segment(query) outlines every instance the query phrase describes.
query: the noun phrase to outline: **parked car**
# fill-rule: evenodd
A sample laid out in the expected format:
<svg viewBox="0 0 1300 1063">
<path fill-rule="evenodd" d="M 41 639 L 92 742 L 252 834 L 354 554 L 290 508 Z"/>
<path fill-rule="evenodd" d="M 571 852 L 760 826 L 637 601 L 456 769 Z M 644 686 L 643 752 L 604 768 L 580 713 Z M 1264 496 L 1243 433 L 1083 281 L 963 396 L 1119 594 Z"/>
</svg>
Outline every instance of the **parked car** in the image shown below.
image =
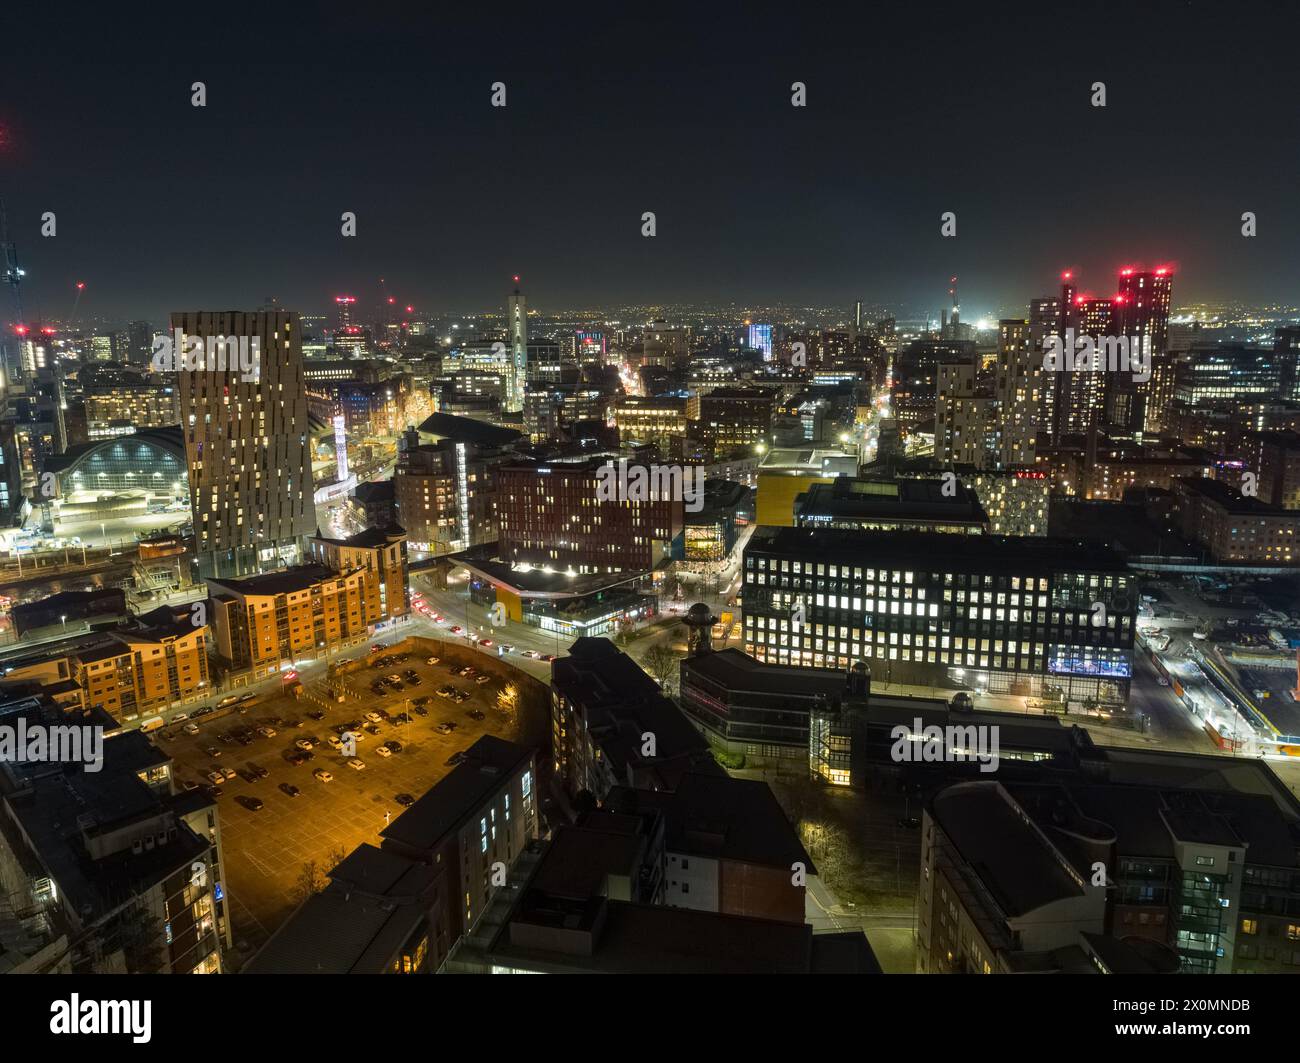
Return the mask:
<svg viewBox="0 0 1300 1063">
<path fill-rule="evenodd" d="M 223 772 L 219 770 L 213 770 L 206 773 L 205 777 L 214 785 L 225 781 L 225 777 Z"/>
<path fill-rule="evenodd" d="M 318 768 L 313 772 L 313 776 L 319 781 L 327 783 L 333 781 L 333 775 L 328 771 Z"/>
<path fill-rule="evenodd" d="M 346 762 L 349 768 L 359 771 L 364 770 L 366 766 L 364 762 L 358 758 L 353 757 L 348 759 Z"/>
<path fill-rule="evenodd" d="M 440 662 L 440 658 L 436 656 L 431 656 L 427 658 L 426 663 L 427 665 L 432 666 L 436 665 Z"/>
<path fill-rule="evenodd" d="M 379 712 L 372 711 L 365 714 L 365 719 L 375 724 L 384 718 Z"/>
<path fill-rule="evenodd" d="M 210 757 L 214 758 L 218 758 L 222 756 L 222 750 L 214 746 L 208 746 L 203 748 L 203 752 Z"/>
<path fill-rule="evenodd" d="M 228 767 L 223 770 L 224 781 L 232 781 L 238 777 L 238 772 L 232 767 Z"/>
<path fill-rule="evenodd" d="M 478 710 L 470 710 L 467 714 L 470 718 L 480 722 L 485 719 L 485 714 Z"/>
<path fill-rule="evenodd" d="M 428 710 L 421 705 L 413 705 L 413 711 L 421 717 L 428 717 Z"/>
<path fill-rule="evenodd" d="M 264 726 L 257 728 L 257 733 L 263 737 L 268 738 L 276 737 L 277 733 L 278 733 L 274 727 L 268 726 Z"/>
<path fill-rule="evenodd" d="M 399 741 L 393 740 L 386 743 L 384 748 L 387 748 L 390 753 L 401 753 L 404 748 L 402 744 Z"/>
<path fill-rule="evenodd" d="M 189 722 L 182 728 L 183 732 L 188 735 L 194 735 L 199 733 L 199 728 L 195 723 Z"/>
<path fill-rule="evenodd" d="M 395 800 L 398 804 L 404 807 L 408 807 L 415 803 L 415 799 L 411 794 L 403 792 L 396 795 Z"/>
<path fill-rule="evenodd" d="M 380 745 L 375 748 L 375 754 L 383 758 L 387 758 L 392 755 L 390 750 L 385 745 Z"/>
<path fill-rule="evenodd" d="M 343 743 L 340 737 L 335 735 L 329 735 L 326 740 L 328 745 L 333 749 L 337 750 L 342 748 Z"/>
<path fill-rule="evenodd" d="M 294 785 L 287 783 L 282 783 L 279 788 L 279 789 L 290 797 L 298 797 L 301 793 L 300 789 Z"/>
<path fill-rule="evenodd" d="M 326 714 L 324 711 L 318 710 L 314 710 L 307 713 L 308 717 L 315 721 L 319 722 L 325 718 Z"/>
<path fill-rule="evenodd" d="M 313 749 L 316 743 L 314 739 L 308 738 L 301 738 L 296 740 L 294 744 L 297 749 L 305 751 L 309 751 Z"/>
<path fill-rule="evenodd" d="M 490 677 L 486 675 L 481 674 L 475 677 L 475 682 L 480 685 L 490 682 Z"/>
<path fill-rule="evenodd" d="M 243 806 L 251 811 L 257 812 L 262 810 L 265 804 L 260 798 L 252 796 L 242 795 L 235 799 Z"/>
</svg>

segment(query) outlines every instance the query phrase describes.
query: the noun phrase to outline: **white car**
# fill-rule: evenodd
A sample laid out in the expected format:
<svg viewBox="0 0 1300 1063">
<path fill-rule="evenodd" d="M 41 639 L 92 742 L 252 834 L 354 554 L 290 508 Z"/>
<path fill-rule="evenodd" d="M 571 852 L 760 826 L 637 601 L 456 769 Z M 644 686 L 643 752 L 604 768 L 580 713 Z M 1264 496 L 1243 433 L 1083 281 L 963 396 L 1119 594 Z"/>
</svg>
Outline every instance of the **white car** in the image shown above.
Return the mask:
<svg viewBox="0 0 1300 1063">
<path fill-rule="evenodd" d="M 365 719 L 372 723 L 378 723 L 382 721 L 383 717 L 378 712 L 372 711 L 365 714 Z"/>
<path fill-rule="evenodd" d="M 327 737 L 327 743 L 331 748 L 336 750 L 341 749 L 343 744 L 341 739 L 335 735 L 331 735 Z"/>
<path fill-rule="evenodd" d="M 207 773 L 205 776 L 212 785 L 217 785 L 225 781 L 225 777 L 223 772 L 214 770 Z"/>
<path fill-rule="evenodd" d="M 183 729 L 184 733 L 190 735 L 198 734 L 200 729 L 197 725 L 191 722 L 186 724 Z"/>
<path fill-rule="evenodd" d="M 362 760 L 354 757 L 347 760 L 347 765 L 351 768 L 358 771 L 364 770 L 366 766 Z"/>
<path fill-rule="evenodd" d="M 333 774 L 323 769 L 317 769 L 313 772 L 313 776 L 319 781 L 326 783 L 333 781 Z"/>
<path fill-rule="evenodd" d="M 305 738 L 300 738 L 294 742 L 296 748 L 303 751 L 311 751 L 314 746 L 314 742 Z"/>
<path fill-rule="evenodd" d="M 385 746 L 380 745 L 375 749 L 375 753 L 380 756 L 386 758 L 392 755 L 391 751 Z"/>
<path fill-rule="evenodd" d="M 431 656 L 427 658 L 426 665 L 432 666 L 436 665 L 440 662 L 440 658 L 436 656 Z"/>
</svg>

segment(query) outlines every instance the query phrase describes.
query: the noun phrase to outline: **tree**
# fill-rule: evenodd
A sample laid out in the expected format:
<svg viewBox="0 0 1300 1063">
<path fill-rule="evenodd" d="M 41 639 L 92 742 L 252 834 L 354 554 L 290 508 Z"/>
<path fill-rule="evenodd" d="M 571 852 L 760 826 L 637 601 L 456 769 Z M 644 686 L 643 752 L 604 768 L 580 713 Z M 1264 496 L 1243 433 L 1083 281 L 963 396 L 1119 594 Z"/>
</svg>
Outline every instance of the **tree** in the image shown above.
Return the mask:
<svg viewBox="0 0 1300 1063">
<path fill-rule="evenodd" d="M 667 693 L 671 682 L 677 676 L 679 667 L 679 658 L 669 647 L 661 644 L 650 647 L 644 656 L 643 663 L 646 670 L 659 684 Z"/>
<path fill-rule="evenodd" d="M 328 879 L 313 859 L 304 863 L 295 885 L 294 895 L 297 900 L 301 901 L 322 891 L 328 883 Z"/>
</svg>

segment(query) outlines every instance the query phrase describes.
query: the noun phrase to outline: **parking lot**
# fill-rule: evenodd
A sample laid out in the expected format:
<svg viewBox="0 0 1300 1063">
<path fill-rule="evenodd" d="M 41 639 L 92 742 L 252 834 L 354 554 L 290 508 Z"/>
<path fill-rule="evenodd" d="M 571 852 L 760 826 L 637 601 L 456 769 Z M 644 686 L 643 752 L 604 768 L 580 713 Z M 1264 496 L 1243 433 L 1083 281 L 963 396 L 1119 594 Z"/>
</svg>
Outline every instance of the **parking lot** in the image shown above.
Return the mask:
<svg viewBox="0 0 1300 1063">
<path fill-rule="evenodd" d="M 515 741 L 537 741 L 537 719 L 521 734 L 524 677 L 509 667 L 422 638 L 373 654 L 362 667 L 331 680 L 345 695 L 342 704 L 329 695 L 326 680 L 311 683 L 297 699 L 285 692 L 253 702 L 245 711 L 198 722 L 196 735 L 174 727 L 160 744 L 173 758 L 177 784 L 210 786 L 209 772 L 236 773 L 221 782 L 217 793 L 226 873 L 225 889 L 239 951 L 234 964 L 250 956 L 302 899 L 304 885 L 315 877 L 318 886 L 332 864 L 364 840 L 378 844 L 378 833 L 403 811 L 398 794 L 418 798 L 452 769 L 450 759 L 487 732 Z M 356 757 L 365 767 L 357 770 L 328 740 L 345 731 L 356 735 Z M 453 669 L 465 665 L 494 672 L 483 681 L 453 675 Z M 439 688 L 450 686 L 469 696 L 460 704 L 438 695 Z M 300 741 L 312 744 L 310 760 L 292 764 Z M 385 676 L 397 676 L 402 689 L 386 684 L 381 695 L 371 687 Z M 375 751 L 393 740 L 401 750 L 382 757 Z M 333 777 L 324 782 L 313 775 L 319 769 Z M 254 778 L 249 769 L 263 769 L 265 778 Z M 375 724 L 366 713 L 387 714 Z M 441 655 L 438 665 L 427 664 L 429 655 Z M 296 797 L 283 790 L 284 785 L 298 788 Z M 439 725 L 453 725 L 450 733 L 439 733 Z"/>
</svg>

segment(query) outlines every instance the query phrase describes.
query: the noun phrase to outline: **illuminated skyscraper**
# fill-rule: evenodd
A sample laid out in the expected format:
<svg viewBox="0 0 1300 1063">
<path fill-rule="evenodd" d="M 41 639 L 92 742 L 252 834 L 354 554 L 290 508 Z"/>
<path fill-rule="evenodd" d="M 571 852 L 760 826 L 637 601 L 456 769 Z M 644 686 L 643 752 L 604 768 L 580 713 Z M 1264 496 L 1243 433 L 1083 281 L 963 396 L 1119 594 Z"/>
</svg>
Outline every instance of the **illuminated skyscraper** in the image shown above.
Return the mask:
<svg viewBox="0 0 1300 1063">
<path fill-rule="evenodd" d="M 310 463 L 307 396 L 305 391 L 298 314 L 289 312 L 182 312 L 171 315 L 173 329 L 181 329 L 182 339 L 246 341 L 249 352 L 258 347 L 254 365 L 244 367 L 208 356 L 200 368 L 178 368 L 182 424 L 190 472 L 189 481 L 197 557 L 202 577 L 242 576 L 299 561 L 304 540 L 315 531 L 314 488 Z"/>
<path fill-rule="evenodd" d="M 505 395 L 507 412 L 521 412 L 523 407 L 528 371 L 528 344 L 526 299 L 517 286 L 507 301 L 507 324 L 509 336 Z M 517 275 L 514 279 L 517 285 L 519 279 Z"/>
<path fill-rule="evenodd" d="M 749 325 L 748 336 L 748 346 L 763 353 L 763 361 L 772 361 L 772 326 L 768 324 L 756 324 Z"/>
<path fill-rule="evenodd" d="M 1124 390 L 1132 390 L 1138 398 L 1130 416 L 1111 418 L 1128 426 L 1151 432 L 1160 431 L 1167 422 L 1173 397 L 1175 360 L 1168 357 L 1168 327 L 1172 288 L 1172 269 L 1162 267 L 1150 272 L 1126 268 L 1121 270 L 1115 300 L 1119 333 L 1140 344 L 1145 357 L 1150 357 L 1151 376 L 1147 381 L 1134 383 L 1130 389 L 1123 381 L 1116 381 Z"/>
</svg>

